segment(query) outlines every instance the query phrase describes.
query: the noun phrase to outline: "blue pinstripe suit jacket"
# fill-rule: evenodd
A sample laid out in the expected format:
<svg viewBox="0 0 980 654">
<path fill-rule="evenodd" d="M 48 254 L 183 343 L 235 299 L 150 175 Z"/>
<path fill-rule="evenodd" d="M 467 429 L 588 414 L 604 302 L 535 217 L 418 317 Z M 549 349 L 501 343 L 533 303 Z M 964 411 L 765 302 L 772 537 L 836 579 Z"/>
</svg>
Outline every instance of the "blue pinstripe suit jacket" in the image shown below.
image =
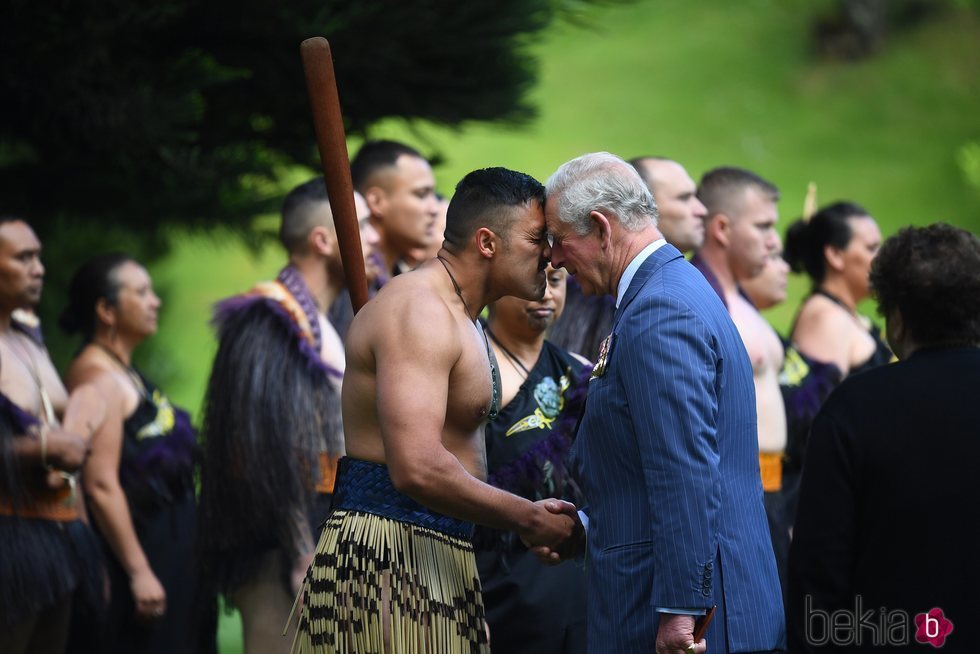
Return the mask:
<svg viewBox="0 0 980 654">
<path fill-rule="evenodd" d="M 659 619 L 656 607 L 703 609 L 717 604 L 715 617 L 706 636 L 710 652 L 750 652 L 785 648 L 785 626 L 780 589 L 762 499 L 752 370 L 741 339 L 727 311 L 704 277 L 668 244 L 655 251 L 639 268 L 617 310 L 605 374 L 590 381 L 586 411 L 572 453 L 588 503 L 588 652 L 593 653 L 654 653 Z"/>
</svg>

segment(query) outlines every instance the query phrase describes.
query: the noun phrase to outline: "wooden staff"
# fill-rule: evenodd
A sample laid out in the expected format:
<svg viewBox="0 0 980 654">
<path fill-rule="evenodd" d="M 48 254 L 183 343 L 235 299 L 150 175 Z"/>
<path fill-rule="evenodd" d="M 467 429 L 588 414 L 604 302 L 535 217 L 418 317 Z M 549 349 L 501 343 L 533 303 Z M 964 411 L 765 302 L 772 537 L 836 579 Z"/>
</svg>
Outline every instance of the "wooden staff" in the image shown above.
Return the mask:
<svg viewBox="0 0 980 654">
<path fill-rule="evenodd" d="M 354 201 L 348 154 L 331 52 L 327 40 L 321 37 L 315 37 L 303 41 L 300 47 L 319 152 L 337 235 L 342 262 L 355 315 L 368 299 L 368 291 L 359 228 Z"/>
</svg>

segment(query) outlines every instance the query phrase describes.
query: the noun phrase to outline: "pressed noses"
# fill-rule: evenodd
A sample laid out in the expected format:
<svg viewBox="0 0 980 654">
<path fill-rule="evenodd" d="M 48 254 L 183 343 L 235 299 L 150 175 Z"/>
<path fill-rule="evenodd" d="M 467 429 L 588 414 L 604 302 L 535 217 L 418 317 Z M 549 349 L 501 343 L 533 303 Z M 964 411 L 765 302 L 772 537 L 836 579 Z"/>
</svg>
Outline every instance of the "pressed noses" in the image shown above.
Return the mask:
<svg viewBox="0 0 980 654">
<path fill-rule="evenodd" d="M 547 256 L 551 263 L 553 268 L 565 268 L 565 257 L 562 246 L 556 242 L 552 245 L 546 247 Z"/>
</svg>

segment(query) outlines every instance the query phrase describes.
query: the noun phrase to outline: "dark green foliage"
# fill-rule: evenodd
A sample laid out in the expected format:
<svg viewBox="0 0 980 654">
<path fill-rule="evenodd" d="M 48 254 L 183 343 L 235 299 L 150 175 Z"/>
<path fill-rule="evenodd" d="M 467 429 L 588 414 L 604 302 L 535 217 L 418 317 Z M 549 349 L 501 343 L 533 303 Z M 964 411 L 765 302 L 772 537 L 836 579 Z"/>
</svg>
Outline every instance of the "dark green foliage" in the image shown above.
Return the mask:
<svg viewBox="0 0 980 654">
<path fill-rule="evenodd" d="M 535 114 L 524 96 L 536 79 L 535 64 L 522 47 L 565 7 L 554 0 L 477 0 L 463 3 L 440 0 L 353 2 L 345 0 L 237 1 L 133 3 L 116 0 L 42 3 L 13 0 L 0 13 L 0 193 L 5 211 L 25 214 L 46 237 L 54 219 L 63 215 L 95 225 L 121 225 L 146 233 L 163 224 L 208 227 L 220 224 L 243 228 L 254 213 L 276 207 L 278 200 L 268 188 L 284 164 L 318 165 L 298 45 L 304 38 L 321 35 L 330 38 L 345 118 L 350 133 L 360 133 L 384 117 L 422 118 L 452 127 L 472 120 L 523 123 Z"/>
<path fill-rule="evenodd" d="M 238 0 L 131 2 L 118 0 L 45 2 L 8 0 L 0 10 L 0 212 L 24 216 L 35 228 L 45 245 L 46 295 L 39 310 L 55 360 L 63 367 L 77 343 L 66 341 L 54 328 L 68 278 L 82 261 L 101 252 L 124 249 L 146 264 L 166 252 L 168 228 L 231 228 L 255 246 L 261 236 L 251 228 L 254 215 L 277 211 L 281 198 L 277 177 L 291 164 L 319 168 L 299 48 L 300 41 L 316 35 L 330 39 L 348 134 L 363 134 L 381 118 L 423 119 L 452 127 L 475 121 L 527 122 L 536 113 L 525 96 L 536 80 L 536 64 L 524 47 L 557 15 L 568 16 L 592 0 L 353 1 L 345 0 Z M 169 377 L 165 358 L 148 344 L 139 355 L 165 387 Z"/>
</svg>

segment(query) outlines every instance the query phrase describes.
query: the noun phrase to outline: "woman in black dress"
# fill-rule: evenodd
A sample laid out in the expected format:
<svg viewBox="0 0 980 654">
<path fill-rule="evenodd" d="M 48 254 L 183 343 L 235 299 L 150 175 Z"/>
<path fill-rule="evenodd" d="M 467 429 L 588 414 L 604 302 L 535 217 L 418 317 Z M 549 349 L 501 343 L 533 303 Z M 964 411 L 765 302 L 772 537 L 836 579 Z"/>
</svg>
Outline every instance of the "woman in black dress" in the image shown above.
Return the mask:
<svg viewBox="0 0 980 654">
<path fill-rule="evenodd" d="M 893 355 L 881 335 L 880 329 L 857 311 L 857 304 L 870 296 L 869 274 L 872 261 L 881 243 L 881 233 L 876 223 L 866 210 L 852 202 L 836 202 L 821 209 L 809 219 L 797 220 L 787 231 L 784 256 L 794 271 L 807 273 L 812 282 L 812 291 L 800 308 L 790 338 L 802 354 L 816 361 L 833 364 L 846 376 L 889 362 Z"/>
<path fill-rule="evenodd" d="M 784 257 L 794 271 L 807 273 L 812 283 L 811 292 L 800 308 L 791 331 L 784 373 L 781 377 L 786 402 L 788 437 L 783 468 L 783 489 L 789 525 L 795 522 L 797 500 L 811 422 L 830 392 L 843 378 L 890 362 L 894 358 L 878 326 L 857 311 L 857 304 L 871 295 L 869 278 L 871 265 L 881 243 L 881 234 L 876 223 L 866 210 L 853 202 L 834 202 L 821 209 L 810 218 L 798 220 L 787 229 Z"/>
<path fill-rule="evenodd" d="M 82 471 L 83 485 L 90 513 L 105 545 L 111 595 L 109 613 L 99 635 L 99 643 L 77 643 L 79 650 L 89 647 L 102 652 L 193 652 L 198 641 L 193 628 L 194 586 L 192 552 L 195 518 L 194 470 L 197 438 L 187 413 L 172 406 L 166 396 L 131 365 L 132 352 L 146 338 L 156 332 L 159 302 L 146 269 L 126 255 L 112 254 L 93 258 L 77 271 L 70 285 L 68 306 L 60 321 L 68 333 L 80 333 L 84 341 L 67 374 L 68 388 L 93 383 L 106 401 L 106 417 L 92 436 L 91 453 Z"/>
</svg>

